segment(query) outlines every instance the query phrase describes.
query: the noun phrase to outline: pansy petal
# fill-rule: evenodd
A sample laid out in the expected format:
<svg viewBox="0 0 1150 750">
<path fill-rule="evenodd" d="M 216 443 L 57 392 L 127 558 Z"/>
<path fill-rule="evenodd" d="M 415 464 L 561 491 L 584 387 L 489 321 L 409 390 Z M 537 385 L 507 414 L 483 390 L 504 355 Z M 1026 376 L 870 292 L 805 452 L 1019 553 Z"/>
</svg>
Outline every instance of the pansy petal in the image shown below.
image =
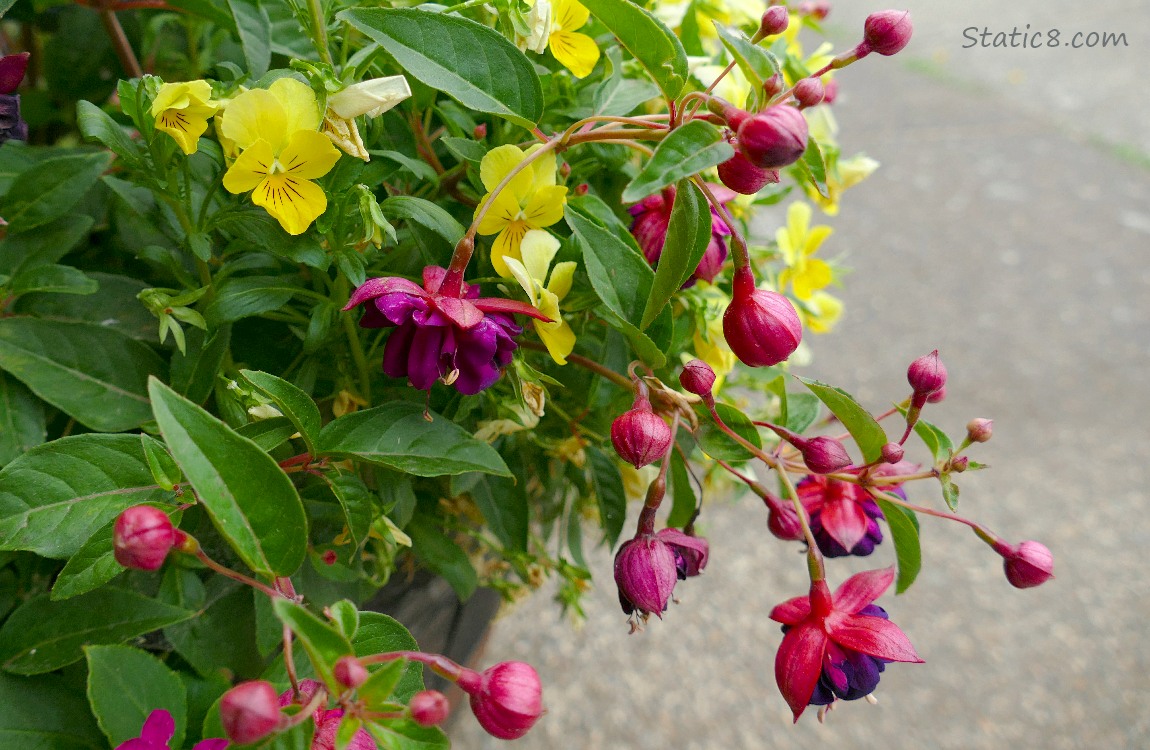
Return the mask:
<svg viewBox="0 0 1150 750">
<path fill-rule="evenodd" d="M 560 246 L 559 240 L 545 230 L 532 230 L 526 233 L 521 243 L 520 252 L 524 267 L 529 277 L 535 280 L 541 285 L 545 282 L 550 265 Z"/>
<path fill-rule="evenodd" d="M 486 190 L 490 192 L 494 190 L 510 172 L 522 162 L 525 156 L 524 152 L 514 145 L 503 145 L 491 150 L 483 157 L 480 167 L 480 176 Z M 528 169 L 520 170 L 507 186 L 503 192 L 510 191 L 512 195 L 517 197 L 522 196 L 530 190 L 532 179 L 532 170 Z"/>
<path fill-rule="evenodd" d="M 785 625 L 794 625 L 801 622 L 807 618 L 811 611 L 809 596 L 803 596 L 795 597 L 774 607 L 769 615 L 770 619 Z"/>
<path fill-rule="evenodd" d="M 174 139 L 185 154 L 190 155 L 197 151 L 199 138 L 208 128 L 207 118 L 213 110 L 206 110 L 210 113 L 206 117 L 203 113 L 205 108 L 189 108 L 180 109 L 170 109 L 162 112 L 156 120 L 156 128 L 169 134 Z"/>
<path fill-rule="evenodd" d="M 144 722 L 139 738 L 150 742 L 166 745 L 175 734 L 176 726 L 172 715 L 166 709 L 157 709 L 152 711 Z"/>
<path fill-rule="evenodd" d="M 323 214 L 327 206 L 326 194 L 319 186 L 309 180 L 299 180 L 283 174 L 278 174 L 269 177 L 257 186 L 251 195 L 254 204 L 265 208 L 280 224 L 283 229 L 292 235 L 302 234 L 316 218 Z"/>
<path fill-rule="evenodd" d="M 565 321 L 559 321 L 558 325 L 542 323 L 536 320 L 535 325 L 537 334 L 546 347 L 555 362 L 560 365 L 565 365 L 568 357 L 573 350 L 576 342 L 576 337 L 573 331 Z"/>
<path fill-rule="evenodd" d="M 557 158 L 554 151 L 548 151 L 534 160 L 531 165 L 533 176 L 530 191 L 536 191 L 556 185 Z M 526 150 L 525 155 L 530 156 L 542 148 L 542 144 L 534 144 Z"/>
<path fill-rule="evenodd" d="M 541 228 L 553 225 L 563 218 L 567 190 L 567 186 L 551 186 L 540 189 L 532 194 L 524 210 L 524 219 L 531 228 Z"/>
<path fill-rule="evenodd" d="M 475 211 L 477 216 L 487 202 L 491 199 L 492 204 L 485 212 L 477 227 L 478 234 L 486 236 L 499 233 L 510 224 L 517 221 L 521 208 L 516 197 L 506 190 L 496 195 L 493 200 L 488 193 Z"/>
<path fill-rule="evenodd" d="M 809 299 L 814 293 L 830 284 L 833 279 L 833 274 L 829 265 L 820 259 L 812 259 L 807 261 L 801 273 L 794 274 L 792 280 L 796 297 L 803 300 Z"/>
<path fill-rule="evenodd" d="M 787 216 L 787 230 L 793 240 L 797 241 L 806 234 L 809 227 L 812 211 L 808 204 L 801 202 L 795 202 L 788 207 Z"/>
<path fill-rule="evenodd" d="M 804 254 L 809 256 L 815 253 L 821 245 L 833 232 L 833 228 L 827 225 L 821 225 L 815 227 L 809 231 L 803 250 Z"/>
<path fill-rule="evenodd" d="M 834 606 L 836 611 L 848 614 L 854 614 L 877 599 L 889 588 L 895 577 L 895 572 L 893 567 L 884 568 L 861 572 L 848 578 L 839 586 L 834 595 Z"/>
<path fill-rule="evenodd" d="M 509 224 L 501 231 L 493 245 L 491 255 L 491 261 L 496 273 L 505 278 L 511 277 L 511 271 L 504 261 L 508 258 L 519 259 L 520 245 L 523 237 L 528 230 L 526 223 L 522 221 L 516 221 Z"/>
<path fill-rule="evenodd" d="M 584 34 L 564 31 L 559 31 L 552 34 L 549 41 L 549 47 L 558 62 L 568 69 L 576 78 L 583 78 L 587 76 L 593 71 L 600 56 L 600 51 L 592 38 Z"/>
<path fill-rule="evenodd" d="M 234 194 L 243 193 L 253 189 L 266 179 L 274 159 L 274 152 L 270 143 L 261 139 L 249 145 L 236 159 L 226 173 L 222 183 L 225 189 Z"/>
<path fill-rule="evenodd" d="M 528 316 L 546 323 L 553 322 L 536 308 L 526 303 L 520 301 L 501 298 L 481 298 L 473 301 L 476 307 L 486 313 L 492 312 L 496 313 L 515 314 Z"/>
<path fill-rule="evenodd" d="M 849 615 L 835 623 L 833 627 L 828 623 L 831 638 L 843 647 L 889 661 L 921 663 L 923 662 L 902 630 L 894 623 L 881 617 L 862 615 Z"/>
<path fill-rule="evenodd" d="M 572 287 L 574 275 L 577 268 L 577 263 L 573 261 L 565 261 L 554 265 L 546 288 L 554 294 L 559 301 L 566 297 Z"/>
<path fill-rule="evenodd" d="M 224 137 L 234 142 L 240 150 L 246 149 L 261 139 L 272 145 L 273 151 L 286 145 L 288 118 L 279 100 L 266 89 L 251 89 L 236 96 L 227 106 L 222 128 Z"/>
<path fill-rule="evenodd" d="M 299 130 L 318 131 L 321 120 L 321 115 L 314 91 L 306 84 L 293 78 L 287 77 L 276 80 L 267 90 L 279 103 L 286 117 L 284 129 L 285 135 L 292 134 Z"/>
<path fill-rule="evenodd" d="M 586 7 L 576 0 L 556 0 L 554 4 L 554 19 L 559 28 L 565 31 L 574 31 L 585 25 L 589 19 L 590 13 Z"/>
<path fill-rule="evenodd" d="M 808 704 L 822 671 L 822 663 L 828 640 L 827 635 L 817 623 L 796 625 L 785 634 L 776 656 L 775 665 L 775 678 L 780 691 L 790 707 L 796 723 Z"/>
<path fill-rule="evenodd" d="M 277 159 L 285 174 L 298 179 L 311 180 L 321 177 L 331 170 L 340 158 L 340 152 L 332 143 L 328 137 L 317 131 L 299 130 L 292 135 L 289 142 Z"/>
<path fill-rule="evenodd" d="M 503 262 L 509 270 L 511 275 L 520 285 L 528 296 L 532 305 L 538 307 L 539 299 L 536 290 L 536 283 L 521 261 L 511 257 L 504 257 Z"/>
</svg>

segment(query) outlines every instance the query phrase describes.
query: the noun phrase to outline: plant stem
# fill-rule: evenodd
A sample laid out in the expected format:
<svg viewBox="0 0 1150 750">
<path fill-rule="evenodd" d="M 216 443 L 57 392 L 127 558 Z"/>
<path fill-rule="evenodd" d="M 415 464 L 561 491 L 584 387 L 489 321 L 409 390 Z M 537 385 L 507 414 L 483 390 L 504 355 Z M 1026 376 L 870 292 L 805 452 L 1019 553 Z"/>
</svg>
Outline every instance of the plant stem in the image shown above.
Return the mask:
<svg viewBox="0 0 1150 750">
<path fill-rule="evenodd" d="M 197 542 L 194 554 L 202 563 L 215 572 L 249 586 L 273 598 L 283 598 L 281 593 L 263 583 L 231 569 L 213 560 L 201 549 Z"/>
<path fill-rule="evenodd" d="M 725 205 L 718 201 L 714 194 L 704 181 L 697 174 L 690 179 L 703 192 L 708 201 L 715 209 L 731 231 L 733 260 L 736 270 L 750 265 L 749 251 L 746 241 Z"/>
<path fill-rule="evenodd" d="M 121 65 L 130 78 L 139 78 L 143 76 L 143 71 L 136 55 L 114 11 L 107 7 L 99 9 L 100 17 Z"/>
<path fill-rule="evenodd" d="M 322 0 L 307 0 L 308 8 L 312 26 L 312 41 L 320 56 L 322 61 L 330 65 L 334 64 L 328 45 L 326 18 L 322 6 Z"/>
<path fill-rule="evenodd" d="M 592 360 L 577 354 L 570 354 L 565 358 L 570 362 L 593 372 L 623 388 L 633 391 L 633 385 L 630 379 Z M 538 342 L 524 341 L 519 343 L 520 347 L 534 351 L 547 352 L 546 346 Z"/>
</svg>

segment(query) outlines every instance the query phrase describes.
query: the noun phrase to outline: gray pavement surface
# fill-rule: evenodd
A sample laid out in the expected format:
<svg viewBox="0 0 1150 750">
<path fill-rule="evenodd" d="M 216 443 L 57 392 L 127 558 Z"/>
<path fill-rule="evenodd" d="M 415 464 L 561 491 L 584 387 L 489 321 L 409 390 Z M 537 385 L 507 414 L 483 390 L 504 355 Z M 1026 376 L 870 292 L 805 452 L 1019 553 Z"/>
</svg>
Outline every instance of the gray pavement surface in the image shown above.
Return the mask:
<svg viewBox="0 0 1150 750">
<path fill-rule="evenodd" d="M 1098 138 L 1150 148 L 1141 75 L 1150 59 L 1150 13 L 1141 3 L 997 2 L 929 3 L 913 2 L 918 37 L 905 58 L 869 60 L 841 74 L 842 98 L 836 106 L 846 153 L 862 149 L 882 163 L 879 173 L 849 193 L 825 252 L 847 254 L 846 316 L 835 334 L 811 339 L 815 361 L 801 372 L 843 386 L 876 411 L 904 394 L 906 363 L 937 346 L 950 370 L 949 397 L 927 416 L 955 434 L 974 415 L 995 418 L 995 438 L 976 453 L 994 468 L 962 477 L 962 509 L 1008 538 L 1043 540 L 1055 553 L 1057 580 L 1038 589 L 1015 591 L 1002 577 L 1000 560 L 963 527 L 923 518 L 924 571 L 908 594 L 881 600 L 928 663 L 888 667 L 878 691 L 879 704 L 841 703 L 823 726 L 808 714 L 796 728 L 773 680 L 773 658 L 782 634 L 766 616 L 774 604 L 804 590 L 804 568 L 793 547 L 778 543 L 767 533 L 765 512 L 755 498 L 709 504 L 702 520 L 714 551 L 705 574 L 676 588 L 681 602 L 642 633 L 630 636 L 618 607 L 606 549 L 594 556 L 595 591 L 587 597 L 588 622 L 574 631 L 542 591 L 497 621 L 482 663 L 521 658 L 538 666 L 548 713 L 517 748 L 700 749 L 849 747 L 857 749 L 1150 748 L 1150 580 L 1147 576 L 1150 376 L 1150 171 L 1098 144 Z M 994 52 L 994 58 L 960 48 L 965 25 L 1008 26 L 1020 23 L 1129 30 L 1126 52 Z M 463 715 L 452 730 L 456 748 L 503 747 Z M 832 578 L 894 560 L 888 544 L 867 560 L 832 564 Z M 839 3 L 840 23 L 864 16 L 870 5 Z M 923 483 L 911 499 L 936 503 L 932 489 Z"/>
</svg>

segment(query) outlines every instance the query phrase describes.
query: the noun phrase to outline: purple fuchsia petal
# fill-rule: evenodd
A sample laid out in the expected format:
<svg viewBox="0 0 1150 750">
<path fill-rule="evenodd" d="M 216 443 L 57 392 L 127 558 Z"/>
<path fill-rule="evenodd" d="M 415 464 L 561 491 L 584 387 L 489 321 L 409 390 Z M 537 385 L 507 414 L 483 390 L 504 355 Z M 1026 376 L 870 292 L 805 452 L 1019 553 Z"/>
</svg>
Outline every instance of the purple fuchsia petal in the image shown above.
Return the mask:
<svg viewBox="0 0 1150 750">
<path fill-rule="evenodd" d="M 644 535 L 625 542 L 617 552 L 614 563 L 614 577 L 620 593 L 620 602 L 626 615 L 635 610 L 645 613 L 653 613 L 661 617 L 673 592 L 677 577 L 674 555 L 670 547 L 653 535 Z"/>
<path fill-rule="evenodd" d="M 923 662 L 906 636 L 897 625 L 881 617 L 856 614 L 846 616 L 833 622 L 829 618 L 827 624 L 831 639 L 845 648 L 890 661 L 923 663 Z"/>
<path fill-rule="evenodd" d="M 171 740 L 175 733 L 176 726 L 173 717 L 166 709 L 156 709 L 151 712 L 143 725 L 140 735 L 141 739 L 158 744 L 165 745 Z"/>
<path fill-rule="evenodd" d="M 132 738 L 116 746 L 115 750 L 170 750 L 166 743 L 159 744 L 138 738 Z"/>
<path fill-rule="evenodd" d="M 895 577 L 894 567 L 887 567 L 858 573 L 848 578 L 839 586 L 834 595 L 834 606 L 836 611 L 845 614 L 856 614 L 876 600 L 889 588 Z"/>
<path fill-rule="evenodd" d="M 383 372 L 390 377 L 399 378 L 406 378 L 408 374 L 408 365 L 411 347 L 417 328 L 416 324 L 410 322 L 396 328 L 390 335 L 386 343 L 383 355 L 382 368 Z"/>
<path fill-rule="evenodd" d="M 793 627 L 785 634 L 776 656 L 775 665 L 775 678 L 780 691 L 790 707 L 796 723 L 809 703 L 822 672 L 822 665 L 828 642 L 827 634 L 818 623 L 806 622 Z"/>
<path fill-rule="evenodd" d="M 729 251 L 726 243 L 719 235 L 713 235 L 698 265 L 694 271 L 691 278 L 685 286 L 689 285 L 694 280 L 703 280 L 709 283 L 720 273 L 729 255 Z"/>
<path fill-rule="evenodd" d="M 14 94 L 25 76 L 30 56 L 29 51 L 16 54 L 0 57 L 0 94 L 9 95 Z"/>
<path fill-rule="evenodd" d="M 647 211 L 637 215 L 631 226 L 631 230 L 648 262 L 652 264 L 656 264 L 660 257 L 664 246 L 669 225 L 669 213 L 661 209 Z"/>
<path fill-rule="evenodd" d="M 704 538 L 688 535 L 677 529 L 671 528 L 664 528 L 655 535 L 671 547 L 676 557 L 679 578 L 684 581 L 686 577 L 698 575 L 706 566 L 709 554 L 709 544 Z"/>
<path fill-rule="evenodd" d="M 416 326 L 408 352 L 407 374 L 412 386 L 419 390 L 429 390 L 440 377 L 446 373 L 440 371 L 440 356 L 445 351 L 443 347 L 446 329 L 442 327 L 420 327 Z"/>
<path fill-rule="evenodd" d="M 228 740 L 221 738 L 210 738 L 202 740 L 195 745 L 191 750 L 226 750 L 229 744 Z"/>
</svg>

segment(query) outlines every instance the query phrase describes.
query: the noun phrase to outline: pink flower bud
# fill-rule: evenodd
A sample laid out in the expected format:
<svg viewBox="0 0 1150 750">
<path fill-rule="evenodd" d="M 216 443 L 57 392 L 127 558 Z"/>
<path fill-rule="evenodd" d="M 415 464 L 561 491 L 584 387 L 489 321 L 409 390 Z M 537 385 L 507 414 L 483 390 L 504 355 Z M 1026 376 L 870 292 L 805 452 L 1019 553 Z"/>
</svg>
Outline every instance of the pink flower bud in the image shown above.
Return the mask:
<svg viewBox="0 0 1150 750">
<path fill-rule="evenodd" d="M 967 428 L 967 436 L 969 441 L 973 443 L 983 443 L 987 442 L 991 439 L 993 432 L 993 420 L 982 418 L 975 418 L 968 423 Z"/>
<path fill-rule="evenodd" d="M 679 377 L 680 384 L 689 393 L 705 398 L 711 395 L 716 380 L 716 376 L 712 368 L 704 361 L 695 358 L 685 365 Z"/>
<path fill-rule="evenodd" d="M 887 442 L 881 449 L 881 455 L 884 462 L 890 464 L 895 464 L 902 460 L 904 455 L 904 450 L 902 446 L 895 442 Z"/>
<path fill-rule="evenodd" d="M 677 562 L 672 547 L 655 535 L 644 534 L 625 542 L 617 552 L 614 563 L 614 575 L 618 590 L 620 603 L 624 613 L 629 615 L 635 611 L 645 614 L 654 613 L 660 617 L 665 610 L 678 578 Z"/>
<path fill-rule="evenodd" d="M 833 438 L 820 436 L 809 440 L 800 448 L 804 461 L 812 473 L 819 474 L 827 474 L 836 472 L 850 465 L 852 461 L 841 442 Z"/>
<path fill-rule="evenodd" d="M 796 100 L 802 108 L 813 107 L 823 102 L 825 95 L 825 86 L 819 79 L 807 77 L 801 80 L 794 86 L 794 95 Z"/>
<path fill-rule="evenodd" d="M 224 694 L 219 705 L 221 723 L 230 740 L 238 744 L 248 744 L 261 740 L 276 731 L 280 726 L 282 718 L 275 689 L 270 683 L 263 681 L 249 681 L 236 686 Z"/>
<path fill-rule="evenodd" d="M 839 86 L 837 79 L 832 78 L 824 84 L 824 93 L 823 104 L 833 104 L 837 97 Z"/>
<path fill-rule="evenodd" d="M 1053 555 L 1047 547 L 1036 541 L 1024 541 L 1014 547 L 1001 542 L 995 545 L 995 549 L 1004 557 L 1004 570 L 1009 583 L 1018 589 L 1038 586 L 1053 578 Z"/>
<path fill-rule="evenodd" d="M 826 18 L 830 11 L 830 4 L 824 0 L 816 0 L 812 2 L 808 1 L 799 3 L 797 9 L 799 13 L 809 16 L 817 20 L 822 20 Z"/>
<path fill-rule="evenodd" d="M 781 180 L 778 171 L 763 169 L 754 165 L 740 152 L 736 151 L 735 155 L 730 159 L 720 164 L 717 169 L 720 180 L 725 186 L 738 193 L 745 195 L 755 195 L 768 184 L 777 183 Z"/>
<path fill-rule="evenodd" d="M 352 689 L 357 688 L 368 679 L 369 673 L 362 663 L 355 656 L 346 655 L 337 660 L 333 670 L 334 678 L 342 685 Z"/>
<path fill-rule="evenodd" d="M 777 95 L 783 90 L 785 83 L 780 74 L 776 73 L 764 81 L 763 86 L 764 93 L 768 99 L 772 98 Z"/>
<path fill-rule="evenodd" d="M 925 400 L 929 403 L 937 403 L 941 402 L 946 398 L 947 390 L 945 386 L 931 393 Z"/>
<path fill-rule="evenodd" d="M 644 399 L 636 399 L 635 407 L 615 419 L 611 428 L 611 439 L 617 454 L 624 460 L 638 468 L 645 466 L 658 460 L 665 456 L 674 438 L 667 423 L 652 411 L 649 403 Z"/>
<path fill-rule="evenodd" d="M 422 726 L 428 727 L 440 725 L 450 713 L 450 703 L 444 694 L 435 690 L 425 690 L 414 694 L 409 704 L 409 709 L 412 719 Z"/>
<path fill-rule="evenodd" d="M 473 133 L 473 137 L 477 140 L 482 140 L 486 137 L 488 129 L 486 123 L 480 123 L 474 128 Z"/>
<path fill-rule="evenodd" d="M 969 459 L 965 456 L 957 456 L 949 461 L 949 470 L 958 473 L 965 472 L 969 465 Z"/>
<path fill-rule="evenodd" d="M 801 323 L 793 305 L 781 294 L 756 288 L 753 274 L 748 266 L 735 271 L 733 299 L 724 314 L 723 323 L 724 336 L 731 349 L 744 364 L 754 367 L 774 365 L 786 360 L 798 346 L 802 337 Z"/>
<path fill-rule="evenodd" d="M 732 130 L 737 130 L 748 119 L 752 116 L 750 113 L 732 105 L 718 98 L 712 98 L 709 103 L 708 107 L 711 112 L 718 115 L 724 119 Z"/>
<path fill-rule="evenodd" d="M 785 6 L 772 6 L 762 15 L 761 24 L 759 32 L 759 36 L 763 38 L 780 34 L 786 31 L 789 25 L 789 15 Z"/>
<path fill-rule="evenodd" d="M 874 13 L 867 17 L 864 24 L 864 45 L 867 52 L 872 51 L 885 56 L 893 55 L 905 48 L 911 38 L 913 30 L 909 11 L 887 10 Z"/>
<path fill-rule="evenodd" d="M 908 368 L 907 378 L 916 396 L 928 396 L 945 387 L 947 377 L 947 370 L 939 358 L 937 349 L 928 354 L 914 360 Z"/>
<path fill-rule="evenodd" d="M 459 686 L 470 695 L 470 705 L 477 720 L 488 733 L 500 739 L 516 739 L 523 736 L 534 724 L 543 713 L 541 683 L 537 672 L 531 665 L 521 662 L 505 662 L 494 665 L 480 675 L 468 669 L 458 681 Z"/>
<path fill-rule="evenodd" d="M 776 169 L 790 165 L 800 158 L 807 147 L 808 135 L 808 126 L 805 118 L 797 108 L 786 105 L 775 105 L 745 120 L 738 129 L 739 148 L 752 164 L 765 169 Z"/>
<path fill-rule="evenodd" d="M 114 524 L 114 556 L 117 562 L 125 567 L 143 570 L 155 570 L 161 567 L 168 553 L 176 541 L 176 532 L 167 514 L 161 510 L 151 506 L 141 505 L 129 508 L 121 513 Z"/>
<path fill-rule="evenodd" d="M 775 537 L 785 541 L 794 541 L 803 539 L 803 533 L 800 520 L 795 510 L 792 506 L 782 503 L 769 503 L 768 528 Z"/>
</svg>

